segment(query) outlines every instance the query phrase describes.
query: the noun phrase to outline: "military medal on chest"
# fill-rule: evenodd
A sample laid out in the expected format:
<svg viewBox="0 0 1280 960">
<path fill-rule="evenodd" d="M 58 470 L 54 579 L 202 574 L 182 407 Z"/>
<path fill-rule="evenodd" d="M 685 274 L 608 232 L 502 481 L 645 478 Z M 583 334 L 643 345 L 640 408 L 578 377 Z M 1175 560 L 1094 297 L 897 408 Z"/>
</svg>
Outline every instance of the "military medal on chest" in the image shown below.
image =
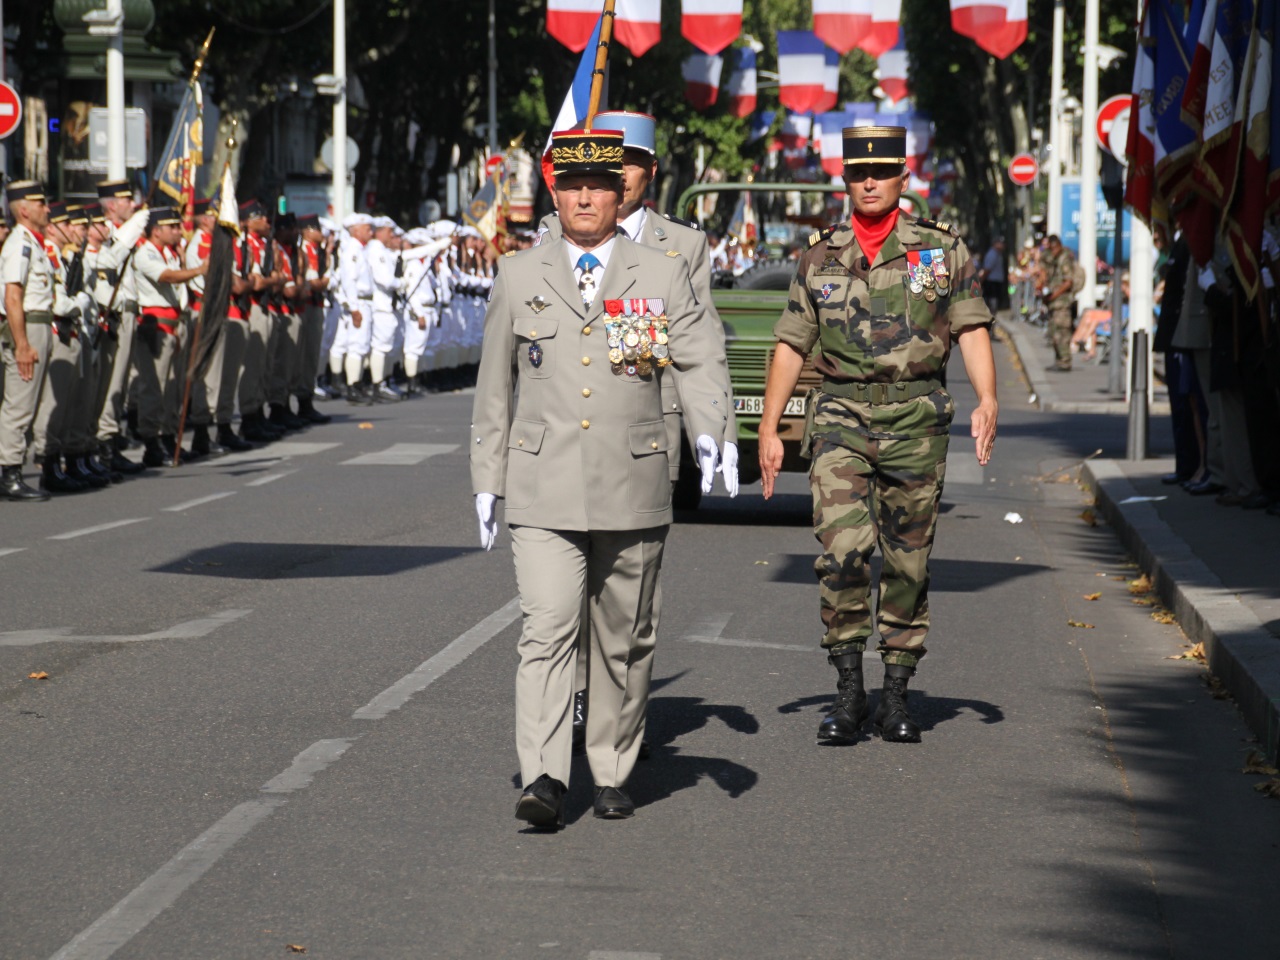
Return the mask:
<svg viewBox="0 0 1280 960">
<path fill-rule="evenodd" d="M 616 375 L 649 376 L 655 366 L 665 366 L 671 363 L 668 344 L 668 326 L 664 300 L 656 298 L 629 298 L 605 300 L 605 327 L 611 370 Z"/>
</svg>

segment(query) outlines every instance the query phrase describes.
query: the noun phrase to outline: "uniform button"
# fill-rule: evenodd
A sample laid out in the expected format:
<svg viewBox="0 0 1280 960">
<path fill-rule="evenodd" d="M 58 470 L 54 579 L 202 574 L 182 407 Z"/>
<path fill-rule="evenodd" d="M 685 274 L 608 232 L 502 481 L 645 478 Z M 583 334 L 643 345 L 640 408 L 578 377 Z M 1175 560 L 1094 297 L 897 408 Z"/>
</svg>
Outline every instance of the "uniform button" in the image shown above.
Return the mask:
<svg viewBox="0 0 1280 960">
<path fill-rule="evenodd" d="M 589 388 L 583 388 L 582 393 L 582 397 L 586 398 L 590 397 L 592 392 Z"/>
<path fill-rule="evenodd" d="M 586 366 L 590 365 L 591 361 L 590 356 L 583 356 L 582 359 L 582 365 Z"/>
<path fill-rule="evenodd" d="M 590 421 L 585 419 L 581 421 L 582 430 L 589 429 L 590 425 Z"/>
<path fill-rule="evenodd" d="M 659 445 L 656 441 L 652 441 L 654 442 L 651 442 L 651 448 L 655 450 L 659 449 Z"/>
<path fill-rule="evenodd" d="M 584 335 L 590 335 L 592 332 L 592 327 L 589 325 L 584 327 L 582 331 Z"/>
<path fill-rule="evenodd" d="M 537 337 L 537 333 L 536 329 L 530 331 L 530 338 L 535 338 Z"/>
<path fill-rule="evenodd" d="M 521 439 L 517 441 L 517 446 L 521 447 L 524 445 L 524 441 L 525 440 Z"/>
</svg>

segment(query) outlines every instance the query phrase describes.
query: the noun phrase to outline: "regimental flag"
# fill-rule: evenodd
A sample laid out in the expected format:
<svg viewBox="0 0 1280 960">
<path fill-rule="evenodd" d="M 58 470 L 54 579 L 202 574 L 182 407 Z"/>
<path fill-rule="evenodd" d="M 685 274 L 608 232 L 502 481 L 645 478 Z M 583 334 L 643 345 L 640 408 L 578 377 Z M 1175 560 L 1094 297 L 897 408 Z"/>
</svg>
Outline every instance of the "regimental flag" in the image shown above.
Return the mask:
<svg viewBox="0 0 1280 960">
<path fill-rule="evenodd" d="M 840 111 L 831 111 L 815 117 L 815 124 L 819 127 L 820 151 L 822 169 L 833 177 L 839 177 L 843 171 L 843 129 L 848 126 L 853 126 L 852 117 L 847 113 Z"/>
<path fill-rule="evenodd" d="M 179 107 L 155 173 L 155 185 L 176 203 L 189 210 L 188 204 L 193 200 L 193 186 L 195 179 L 195 168 L 203 164 L 202 93 L 198 83 L 189 84 Z"/>
<path fill-rule="evenodd" d="M 1270 216 L 1280 211 L 1280 120 L 1276 116 L 1276 104 L 1280 102 L 1280 71 L 1273 60 L 1271 68 L 1271 85 L 1270 102 L 1272 106 L 1269 137 L 1269 155 L 1267 181 L 1266 215 Z M 1273 54 L 1280 50 L 1280 23 L 1274 26 L 1271 42 Z"/>
<path fill-rule="evenodd" d="M 892 48 L 900 39 L 901 0 L 872 0 L 872 12 L 870 26 L 858 44 L 859 48 L 873 57 L 879 57 Z"/>
<path fill-rule="evenodd" d="M 899 28 L 897 43 L 890 49 L 879 55 L 877 63 L 879 75 L 879 86 L 885 97 L 892 103 L 896 103 L 909 95 L 908 74 L 908 63 L 903 32 Z"/>
<path fill-rule="evenodd" d="M 197 322 L 194 328 L 196 340 L 190 367 L 196 379 L 202 378 L 207 370 L 226 321 L 231 294 L 231 279 L 235 268 L 234 243 L 240 232 L 240 221 L 234 181 L 229 164 L 224 164 L 220 188 L 216 198 L 216 223 L 210 243 L 208 272 L 205 276 L 204 290 Z"/>
<path fill-rule="evenodd" d="M 741 191 L 734 212 L 729 221 L 728 232 L 744 243 L 750 242 L 757 239 L 757 221 L 750 191 Z"/>
<path fill-rule="evenodd" d="M 462 219 L 468 224 L 478 230 L 488 243 L 492 245 L 498 252 L 502 252 L 499 237 L 505 234 L 505 218 L 502 214 L 506 199 L 505 164 L 497 163 L 482 187 L 478 190 L 462 213 Z"/>
<path fill-rule="evenodd" d="M 873 0 L 812 0 L 814 34 L 828 46 L 841 53 L 847 53 L 857 47 L 871 27 Z"/>
<path fill-rule="evenodd" d="M 779 99 L 782 105 L 795 112 L 806 113 L 821 109 L 827 96 L 826 81 L 827 62 L 825 45 L 811 31 L 778 31 L 777 36 L 778 49 Z"/>
<path fill-rule="evenodd" d="M 594 27 L 582 49 L 582 53 L 571 84 L 546 140 L 541 165 L 544 179 L 549 189 L 555 188 L 550 155 L 553 132 L 574 129 L 585 121 L 589 108 L 592 78 L 597 50 L 600 41 L 601 15 L 597 12 Z M 608 92 L 608 62 L 606 58 L 604 84 L 598 109 L 607 110 Z"/>
<path fill-rule="evenodd" d="M 757 95 L 757 84 L 756 51 L 749 47 L 738 47 L 731 52 L 733 66 L 726 85 L 726 109 L 729 114 L 736 117 L 747 117 L 756 109 L 758 100 Z"/>
<path fill-rule="evenodd" d="M 1206 197 L 1217 210 L 1225 212 L 1233 193 L 1237 177 L 1252 66 L 1250 55 L 1256 11 L 1254 0 L 1211 0 L 1206 5 L 1206 25 L 1214 5 L 1212 33 L 1206 38 L 1206 27 L 1202 26 L 1201 39 L 1191 68 L 1184 108 L 1191 112 L 1191 122 L 1200 121 L 1201 154 L 1194 171 L 1195 189 Z M 1208 56 L 1202 55 L 1201 46 L 1208 39 Z"/>
<path fill-rule="evenodd" d="M 661 0 L 617 0 L 615 10 L 614 37 L 636 57 L 640 57 L 661 40 Z"/>
<path fill-rule="evenodd" d="M 1250 49 L 1250 81 L 1241 96 L 1245 109 L 1241 163 L 1237 188 L 1226 222 L 1226 237 L 1233 264 L 1249 299 L 1256 297 L 1261 281 L 1260 253 L 1267 200 L 1269 153 L 1273 125 L 1271 99 L 1274 83 L 1277 22 L 1279 18 L 1276 3 L 1266 3 L 1259 6 Z"/>
<path fill-rule="evenodd" d="M 1205 0 L 1193 0 L 1189 6 L 1182 0 L 1151 0 L 1147 26 L 1155 46 L 1150 52 L 1153 57 L 1154 84 L 1149 86 L 1153 147 L 1156 207 L 1154 213 L 1158 223 L 1166 218 L 1165 208 L 1183 201 L 1190 184 L 1189 173 L 1198 151 L 1198 128 L 1187 124 L 1182 107 L 1200 26 L 1205 14 Z"/>
<path fill-rule="evenodd" d="M 717 54 L 736 40 L 741 32 L 743 0 L 682 0 L 682 35 L 705 54 Z"/>
<path fill-rule="evenodd" d="M 600 18 L 602 7 L 601 0 L 547 0 L 547 30 L 549 35 L 574 52 L 581 52 L 586 49 Z"/>
<path fill-rule="evenodd" d="M 1006 58 L 1025 41 L 1027 34 L 1027 0 L 950 0 L 951 8 L 952 28 L 958 33 L 972 39 L 984 50 L 1001 59 Z"/>
<path fill-rule="evenodd" d="M 717 100 L 723 64 L 723 57 L 716 55 L 693 53 L 682 63 L 682 75 L 685 82 L 685 97 L 697 110 L 705 111 L 715 104 Z"/>
</svg>

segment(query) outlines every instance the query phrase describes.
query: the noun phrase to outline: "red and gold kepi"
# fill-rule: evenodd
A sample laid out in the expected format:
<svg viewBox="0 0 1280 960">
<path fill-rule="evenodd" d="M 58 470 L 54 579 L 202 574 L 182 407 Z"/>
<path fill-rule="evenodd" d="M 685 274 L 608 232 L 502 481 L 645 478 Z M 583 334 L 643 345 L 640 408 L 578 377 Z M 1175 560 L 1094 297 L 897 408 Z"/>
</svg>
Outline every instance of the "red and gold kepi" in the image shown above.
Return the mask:
<svg viewBox="0 0 1280 960">
<path fill-rule="evenodd" d="M 588 132 L 581 130 L 553 132 L 552 139 L 551 158 L 554 175 L 621 175 L 623 171 L 624 136 L 620 131 L 596 130 Z"/>
<path fill-rule="evenodd" d="M 843 159 L 845 164 L 906 164 L 906 128 L 899 126 L 857 126 L 843 128 Z"/>
</svg>

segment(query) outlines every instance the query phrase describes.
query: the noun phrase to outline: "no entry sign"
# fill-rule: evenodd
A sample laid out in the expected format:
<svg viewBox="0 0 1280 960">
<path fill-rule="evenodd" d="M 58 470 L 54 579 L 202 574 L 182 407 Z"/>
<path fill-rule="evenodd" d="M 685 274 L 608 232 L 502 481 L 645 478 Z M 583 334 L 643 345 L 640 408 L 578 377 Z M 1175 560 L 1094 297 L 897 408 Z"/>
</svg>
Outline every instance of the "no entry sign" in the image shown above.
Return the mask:
<svg viewBox="0 0 1280 960">
<path fill-rule="evenodd" d="M 1038 164 L 1035 158 L 1029 154 L 1021 154 L 1012 159 L 1008 167 L 1008 174 L 1010 179 L 1015 185 L 1028 186 L 1034 182 L 1038 174 Z"/>
<path fill-rule="evenodd" d="M 7 83 L 0 82 L 0 140 L 5 139 L 17 130 L 22 118 L 22 110 L 21 103 L 16 89 Z"/>
<path fill-rule="evenodd" d="M 1114 126 L 1118 121 L 1125 124 L 1125 133 L 1127 133 L 1127 119 L 1133 100 L 1132 93 L 1110 97 L 1099 106 L 1096 118 L 1095 131 L 1097 142 L 1104 151 L 1112 152 L 1113 139 L 1112 135 Z"/>
</svg>

